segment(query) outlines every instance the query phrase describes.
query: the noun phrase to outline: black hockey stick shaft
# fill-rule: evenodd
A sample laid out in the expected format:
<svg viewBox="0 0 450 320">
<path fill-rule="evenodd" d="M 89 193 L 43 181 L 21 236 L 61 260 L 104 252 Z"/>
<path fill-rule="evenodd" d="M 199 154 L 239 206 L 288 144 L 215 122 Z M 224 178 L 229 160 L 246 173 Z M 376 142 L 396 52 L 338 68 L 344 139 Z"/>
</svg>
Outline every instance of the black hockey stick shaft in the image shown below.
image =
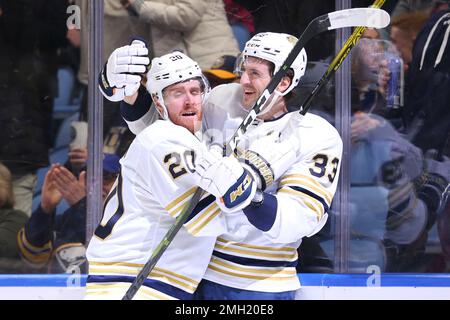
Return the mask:
<svg viewBox="0 0 450 320">
<path fill-rule="evenodd" d="M 337 21 L 336 25 L 332 25 L 329 15 L 333 14 L 333 18 L 336 18 L 336 14 L 343 13 L 349 13 L 349 10 L 342 10 L 336 12 L 320 16 L 311 21 L 302 34 L 286 59 L 281 68 L 277 71 L 256 103 L 234 134 L 227 146 L 234 152 L 238 142 L 249 126 L 256 118 L 258 113 L 261 111 L 281 80 L 286 74 L 292 64 L 306 43 L 313 37 L 322 32 L 345 26 L 341 24 L 346 21 Z M 124 295 L 123 300 L 131 300 L 150 273 L 177 233 L 181 228 L 202 197 L 205 191 L 198 187 L 188 205 L 184 207 L 172 226 L 155 249 L 149 260 L 134 280 L 130 287 Z M 338 18 L 345 19 L 348 15 L 344 15 Z"/>
<path fill-rule="evenodd" d="M 357 43 L 360 39 L 366 27 L 364 26 L 357 27 L 341 49 L 330 64 L 325 73 L 322 77 L 318 82 L 311 92 L 301 105 L 300 114 L 305 115 L 308 111 L 311 106 L 313 100 L 322 89 L 326 85 L 333 74 L 338 70 L 349 53 L 352 49 Z M 385 2 L 385 0 L 376 0 L 371 7 L 374 8 L 381 8 Z"/>
</svg>

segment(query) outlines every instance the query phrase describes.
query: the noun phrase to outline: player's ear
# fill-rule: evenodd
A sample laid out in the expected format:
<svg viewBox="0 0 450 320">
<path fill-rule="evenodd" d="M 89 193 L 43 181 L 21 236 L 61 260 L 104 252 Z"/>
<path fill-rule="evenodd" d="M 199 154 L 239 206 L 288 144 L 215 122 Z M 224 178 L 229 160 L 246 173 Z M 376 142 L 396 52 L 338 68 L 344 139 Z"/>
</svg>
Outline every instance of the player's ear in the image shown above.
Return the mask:
<svg viewBox="0 0 450 320">
<path fill-rule="evenodd" d="M 288 89 L 291 83 L 291 78 L 287 76 L 284 76 L 281 80 L 277 87 L 277 90 L 281 92 L 283 92 Z"/>
<path fill-rule="evenodd" d="M 163 115 L 164 113 L 164 109 L 157 98 L 153 97 L 153 100 L 155 107 L 160 115 Z"/>
</svg>

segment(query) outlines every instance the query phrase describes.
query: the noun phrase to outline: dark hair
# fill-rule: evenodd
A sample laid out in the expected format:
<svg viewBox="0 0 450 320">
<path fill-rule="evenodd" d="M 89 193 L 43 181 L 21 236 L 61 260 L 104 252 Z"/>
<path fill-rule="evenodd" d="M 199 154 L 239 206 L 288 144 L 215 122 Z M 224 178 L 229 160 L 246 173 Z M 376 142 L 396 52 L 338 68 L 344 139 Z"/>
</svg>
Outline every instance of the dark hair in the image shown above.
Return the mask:
<svg viewBox="0 0 450 320">
<path fill-rule="evenodd" d="M 287 103 L 294 98 L 295 98 L 296 94 L 295 94 L 294 90 L 290 90 L 292 91 L 290 92 L 284 96 L 285 102 Z M 268 62 L 269 72 L 270 76 L 272 77 L 274 76 L 275 64 L 267 60 L 261 59 Z M 294 72 L 292 68 L 289 68 L 286 72 L 285 76 L 286 76 L 290 79 L 291 83 L 292 83 L 294 75 Z"/>
<path fill-rule="evenodd" d="M 3 208 L 12 208 L 14 204 L 14 198 L 12 186 L 12 177 L 11 173 L 8 168 L 1 163 L 0 164 L 0 207 Z"/>
</svg>

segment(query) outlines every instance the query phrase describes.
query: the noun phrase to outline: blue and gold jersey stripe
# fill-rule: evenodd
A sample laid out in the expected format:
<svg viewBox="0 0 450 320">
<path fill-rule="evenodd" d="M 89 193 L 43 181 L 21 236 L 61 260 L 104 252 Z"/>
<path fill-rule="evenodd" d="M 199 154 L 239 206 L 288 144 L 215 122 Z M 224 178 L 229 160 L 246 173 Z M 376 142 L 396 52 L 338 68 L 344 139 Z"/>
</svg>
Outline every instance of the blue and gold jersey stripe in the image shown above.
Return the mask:
<svg viewBox="0 0 450 320">
<path fill-rule="evenodd" d="M 188 232 L 195 236 L 196 235 L 213 219 L 220 213 L 220 210 L 215 202 L 208 207 L 203 211 L 204 212 L 199 214 L 198 218 L 192 221 L 192 220 L 187 224 L 186 225 Z"/>
<path fill-rule="evenodd" d="M 100 299 L 104 298 L 109 300 L 112 299 L 120 299 L 123 297 L 130 286 L 130 284 L 117 282 L 119 283 L 86 283 L 86 294 L 87 299 Z M 141 286 L 133 299 L 136 300 L 177 300 L 177 298 L 167 295 L 147 286 Z"/>
<path fill-rule="evenodd" d="M 296 261 L 298 258 L 298 254 L 296 248 L 283 246 L 271 246 L 273 247 L 266 246 L 262 246 L 244 243 L 240 243 L 227 240 L 223 238 L 218 238 L 216 242 L 214 250 L 227 254 L 235 256 L 256 259 L 263 259 L 281 261 Z"/>
<path fill-rule="evenodd" d="M 140 271 L 144 265 L 141 264 L 118 262 L 95 262 L 89 261 L 89 275 L 115 275 L 136 276 Z M 183 290 L 190 293 L 194 292 L 198 285 L 198 281 L 196 281 L 173 271 L 161 268 L 155 267 L 147 278 L 149 279 L 158 280 Z"/>
<path fill-rule="evenodd" d="M 187 219 L 184 225 L 191 234 L 196 235 L 213 219 L 220 213 L 220 210 L 215 202 L 215 196 L 205 193 L 201 199 Z M 196 188 L 192 188 L 186 192 L 182 195 L 176 199 L 172 201 L 169 205 L 165 207 L 171 217 L 176 218 L 189 203 Z"/>
<path fill-rule="evenodd" d="M 92 275 L 90 274 L 87 279 L 86 287 L 88 295 L 114 295 L 114 291 L 110 290 L 117 290 L 118 299 L 123 296 L 130 285 L 135 280 L 135 276 L 117 275 Z M 175 299 L 192 300 L 193 294 L 161 281 L 154 279 L 146 279 L 143 283 L 137 294 L 138 297 L 140 293 L 145 293 L 143 298 L 163 300 Z"/>
<path fill-rule="evenodd" d="M 279 193 L 283 193 L 291 195 L 300 198 L 307 207 L 316 213 L 318 221 L 323 217 L 324 213 L 328 211 L 328 205 L 324 201 L 324 200 L 302 188 L 287 186 L 289 187 L 284 187 L 278 190 Z"/>
<path fill-rule="evenodd" d="M 280 188 L 284 186 L 294 186 L 301 187 L 308 190 L 319 197 L 323 199 L 328 206 L 330 206 L 333 197 L 331 193 L 327 190 L 318 182 L 312 178 L 304 175 L 298 174 L 293 174 L 289 175 L 283 176 L 280 182 L 279 187 Z"/>
<path fill-rule="evenodd" d="M 285 281 L 289 281 L 296 280 L 297 275 L 295 268 L 275 268 L 253 267 L 244 266 L 236 264 L 214 257 L 213 257 L 208 267 L 210 269 L 223 274 L 234 277 L 241 278 L 256 280 Z"/>
<path fill-rule="evenodd" d="M 182 211 L 183 207 L 187 204 L 186 199 L 190 200 L 190 198 L 194 193 L 197 187 L 193 187 L 169 203 L 165 208 L 165 209 L 172 217 L 176 218 L 177 215 Z"/>
</svg>

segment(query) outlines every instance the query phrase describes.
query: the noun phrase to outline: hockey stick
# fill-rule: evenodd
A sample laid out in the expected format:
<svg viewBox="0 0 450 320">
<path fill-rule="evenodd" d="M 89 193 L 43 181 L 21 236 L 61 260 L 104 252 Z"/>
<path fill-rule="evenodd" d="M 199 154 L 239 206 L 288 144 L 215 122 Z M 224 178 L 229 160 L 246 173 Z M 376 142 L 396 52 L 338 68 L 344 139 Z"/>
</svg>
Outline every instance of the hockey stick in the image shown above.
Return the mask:
<svg viewBox="0 0 450 320">
<path fill-rule="evenodd" d="M 329 80 L 332 75 L 339 69 L 342 63 L 349 53 L 359 40 L 367 26 L 360 26 L 357 27 L 336 56 L 331 63 L 325 73 L 315 86 L 312 91 L 304 101 L 301 106 L 300 114 L 305 115 L 308 111 L 310 107 L 311 103 L 314 98 L 321 90 L 326 84 Z M 386 0 L 376 0 L 370 8 L 381 8 L 385 1 Z"/>
<path fill-rule="evenodd" d="M 258 113 L 264 109 L 266 103 L 306 43 L 318 34 L 330 30 L 347 27 L 364 26 L 378 28 L 385 27 L 389 21 L 389 16 L 385 11 L 372 8 L 357 8 L 337 11 L 320 16 L 310 22 L 281 67 L 273 77 L 260 97 L 234 134 L 227 146 L 234 151 L 240 139 L 247 130 L 249 126 L 256 118 Z M 197 188 L 188 205 L 184 207 L 172 226 L 156 248 L 148 261 L 139 273 L 121 300 L 131 300 L 150 273 L 164 252 L 170 244 L 178 231 L 183 225 L 200 200 L 204 192 L 201 188 Z"/>
</svg>

